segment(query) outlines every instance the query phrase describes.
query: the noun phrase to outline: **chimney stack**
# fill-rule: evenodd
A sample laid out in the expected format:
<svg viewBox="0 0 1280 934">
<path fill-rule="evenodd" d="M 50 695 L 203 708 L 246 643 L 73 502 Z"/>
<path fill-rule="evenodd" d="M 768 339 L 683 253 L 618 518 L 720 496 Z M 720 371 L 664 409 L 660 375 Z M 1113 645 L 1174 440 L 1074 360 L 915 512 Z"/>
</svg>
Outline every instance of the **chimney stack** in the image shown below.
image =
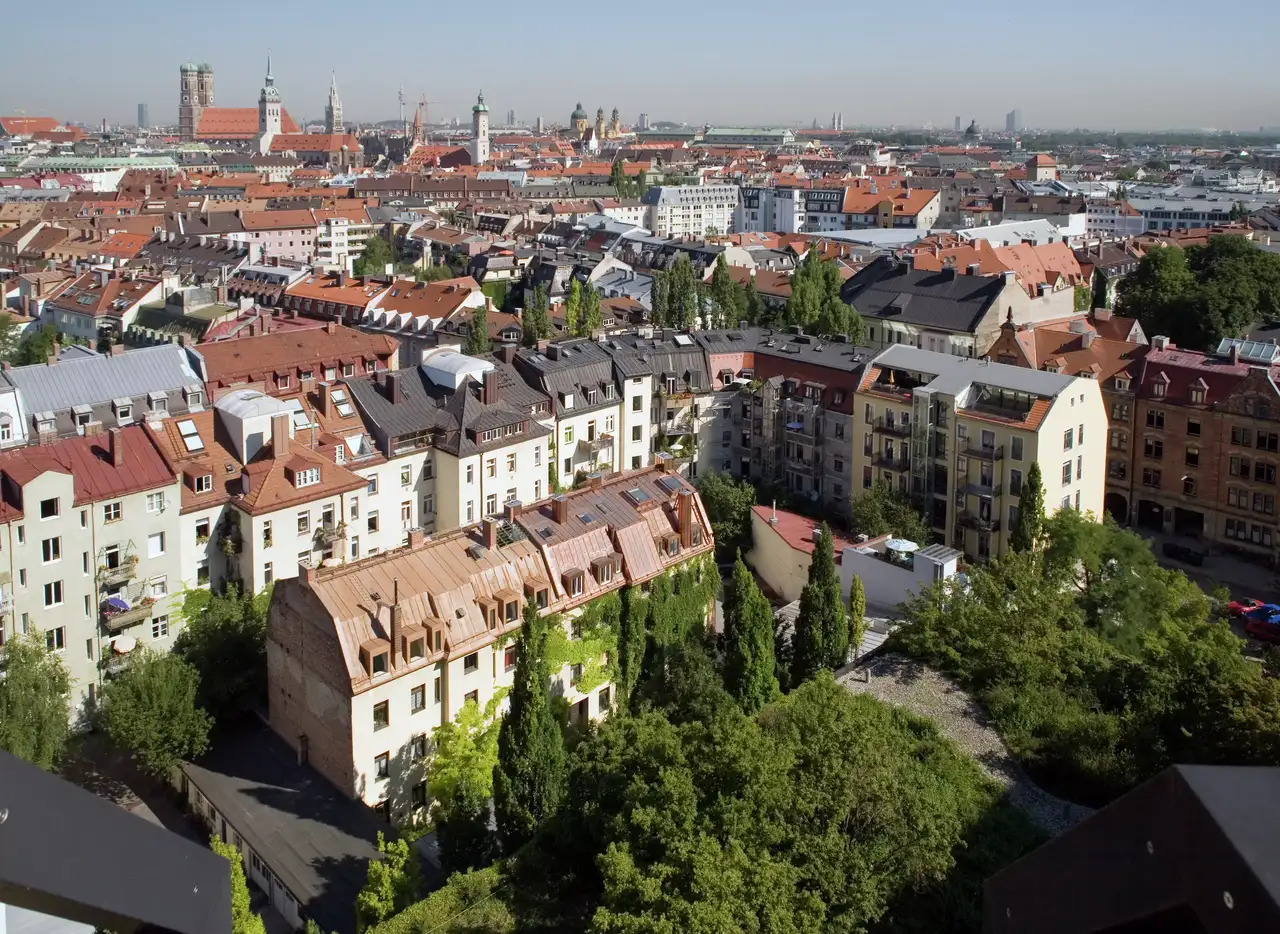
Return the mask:
<svg viewBox="0 0 1280 934">
<path fill-rule="evenodd" d="M 330 417 L 332 413 L 332 387 L 330 383 L 325 382 L 320 385 L 319 396 L 319 409 L 322 415 L 326 417 Z"/>
<path fill-rule="evenodd" d="M 482 403 L 486 405 L 495 405 L 499 400 L 500 394 L 498 380 L 498 375 L 496 368 L 486 371 L 483 375 L 481 398 Z"/>
<path fill-rule="evenodd" d="M 693 491 L 682 488 L 677 497 L 677 518 L 681 549 L 688 549 L 692 547 L 693 497 Z"/>
<path fill-rule="evenodd" d="M 590 490 L 599 491 L 602 485 L 602 475 L 600 471 L 595 471 L 587 476 L 587 485 Z"/>
<path fill-rule="evenodd" d="M 413 549 L 419 547 L 426 541 L 426 532 L 420 528 L 414 528 L 409 531 L 408 548 Z"/>
<path fill-rule="evenodd" d="M 654 465 L 660 472 L 665 473 L 670 472 L 670 463 L 672 456 L 668 453 L 659 451 L 654 454 Z"/>
<path fill-rule="evenodd" d="M 390 663 L 393 670 L 399 667 L 402 659 L 401 655 L 402 651 L 400 635 L 402 610 L 398 595 L 398 577 L 393 582 L 393 600 L 390 610 L 390 632 L 391 652 Z"/>
<path fill-rule="evenodd" d="M 492 517 L 487 517 L 482 520 L 482 530 L 483 542 L 486 548 L 494 551 L 497 547 L 497 534 L 498 526 L 496 521 Z"/>
<path fill-rule="evenodd" d="M 271 417 L 271 436 L 273 452 L 273 457 L 278 459 L 288 455 L 289 450 L 290 438 L 289 432 L 291 416 L 287 413 L 279 413 Z"/>
<path fill-rule="evenodd" d="M 1240 348 L 1238 344 L 1233 343 L 1230 352 L 1230 361 L 1232 365 L 1238 365 L 1240 361 Z"/>
<path fill-rule="evenodd" d="M 551 498 L 553 519 L 558 523 L 562 524 L 568 521 L 569 503 L 567 496 L 563 494 L 557 494 Z"/>
<path fill-rule="evenodd" d="M 514 523 L 521 513 L 522 509 L 522 503 L 518 500 L 510 500 L 504 506 L 504 515 L 507 521 Z"/>
<path fill-rule="evenodd" d="M 108 452 L 112 465 L 118 468 L 123 466 L 124 454 L 120 428 L 111 428 L 108 434 Z"/>
<path fill-rule="evenodd" d="M 394 371 L 388 371 L 384 378 L 384 388 L 386 397 L 391 404 L 399 404 L 402 400 L 402 396 L 401 373 Z"/>
<path fill-rule="evenodd" d="M 331 320 L 326 322 L 326 330 L 328 334 L 333 335 L 337 333 L 337 321 Z"/>
</svg>

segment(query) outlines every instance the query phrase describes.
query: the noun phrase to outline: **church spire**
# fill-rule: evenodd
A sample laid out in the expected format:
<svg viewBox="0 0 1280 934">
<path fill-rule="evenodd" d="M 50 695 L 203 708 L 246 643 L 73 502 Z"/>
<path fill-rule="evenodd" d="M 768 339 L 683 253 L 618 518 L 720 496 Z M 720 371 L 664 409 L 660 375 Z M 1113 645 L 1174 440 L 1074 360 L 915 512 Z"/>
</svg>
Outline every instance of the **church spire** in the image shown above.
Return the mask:
<svg viewBox="0 0 1280 934">
<path fill-rule="evenodd" d="M 274 81 L 272 71 L 271 54 L 270 50 L 268 50 L 265 82 L 267 86 L 272 86 Z"/>
</svg>

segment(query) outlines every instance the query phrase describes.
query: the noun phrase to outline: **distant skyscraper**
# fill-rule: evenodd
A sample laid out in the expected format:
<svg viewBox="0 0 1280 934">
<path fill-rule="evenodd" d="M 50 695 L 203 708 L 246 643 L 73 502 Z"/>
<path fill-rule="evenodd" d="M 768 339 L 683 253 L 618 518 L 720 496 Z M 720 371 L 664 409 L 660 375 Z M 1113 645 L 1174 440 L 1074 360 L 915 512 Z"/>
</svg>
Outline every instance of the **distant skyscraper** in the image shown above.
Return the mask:
<svg viewBox="0 0 1280 934">
<path fill-rule="evenodd" d="M 962 119 L 959 115 L 954 118 L 954 129 L 956 133 L 962 132 L 963 126 Z"/>
<path fill-rule="evenodd" d="M 645 112 L 641 112 L 639 116 L 638 123 L 640 130 L 649 130 L 651 127 L 651 123 L 649 115 Z"/>
<path fill-rule="evenodd" d="M 148 110 L 148 105 L 145 103 L 139 103 L 137 106 L 137 124 L 139 128 L 146 128 L 150 126 Z"/>
<path fill-rule="evenodd" d="M 842 112 L 837 112 L 837 124 L 836 129 L 842 133 L 844 129 L 843 116 Z"/>
<path fill-rule="evenodd" d="M 1006 132 L 1013 133 L 1020 131 L 1022 127 L 1022 113 L 1020 109 L 1014 109 L 1006 114 L 1005 128 Z"/>
<path fill-rule="evenodd" d="M 481 165 L 488 161 L 490 148 L 489 133 L 489 112 L 481 91 L 473 108 L 471 155 L 473 165 Z"/>
<path fill-rule="evenodd" d="M 542 135 L 544 132 L 544 122 L 542 116 L 537 116 L 535 123 L 535 131 L 537 135 Z"/>
<path fill-rule="evenodd" d="M 507 126 L 515 126 L 517 121 L 516 120 L 516 114 L 514 109 L 509 109 L 507 113 Z"/>
<path fill-rule="evenodd" d="M 325 117 L 326 133 L 341 133 L 344 129 L 342 110 L 342 106 L 336 85 L 336 74 L 332 74 L 331 79 L 331 85 L 325 110 Z"/>
</svg>

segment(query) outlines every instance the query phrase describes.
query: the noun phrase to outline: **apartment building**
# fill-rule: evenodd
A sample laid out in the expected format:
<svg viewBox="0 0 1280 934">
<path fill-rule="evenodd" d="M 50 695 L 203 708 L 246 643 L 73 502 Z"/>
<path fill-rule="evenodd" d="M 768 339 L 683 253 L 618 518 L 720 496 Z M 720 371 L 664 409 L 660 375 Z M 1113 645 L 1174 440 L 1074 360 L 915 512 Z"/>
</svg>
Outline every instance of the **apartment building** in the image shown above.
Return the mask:
<svg viewBox="0 0 1280 934">
<path fill-rule="evenodd" d="M 740 203 L 735 212 L 735 231 L 742 232 L 819 233 L 871 228 L 927 230 L 936 224 L 941 210 L 942 200 L 937 191 L 924 188 L 911 188 L 886 180 L 871 180 L 864 184 L 836 187 L 804 188 L 787 186 L 743 189 Z"/>
<path fill-rule="evenodd" d="M 635 463 L 644 464 L 650 460 L 654 396 L 656 389 L 652 372 L 641 372 L 649 363 L 637 356 L 632 366 L 616 369 L 613 355 L 598 342 L 581 339 L 553 343 L 544 350 L 522 349 L 515 354 L 514 367 L 524 380 L 551 400 L 545 425 L 554 431 L 548 455 L 552 458 L 552 475 L 559 486 L 567 488 L 586 475 L 601 469 L 622 470 Z"/>
<path fill-rule="evenodd" d="M 424 779 L 432 729 L 452 720 L 468 701 L 484 707 L 499 689 L 511 684 L 518 647 L 507 638 L 519 627 L 525 602 L 533 600 L 543 613 L 558 613 L 571 637 L 574 618 L 593 600 L 627 586 L 640 586 L 712 550 L 711 528 L 695 491 L 684 479 L 655 467 L 598 479 L 580 489 L 526 506 L 510 502 L 501 515 L 429 539 L 415 531 L 405 548 L 340 566 L 312 568 L 274 588 L 269 620 L 268 669 L 271 728 L 344 794 L 378 808 L 388 820 L 409 816 L 429 804 Z M 604 715 L 613 705 L 613 686 L 608 682 L 579 691 L 578 670 L 569 666 L 552 674 L 551 693 L 565 697 L 575 723 Z"/>
<path fill-rule="evenodd" d="M 980 561 L 1005 553 L 1027 470 L 1033 462 L 1041 466 L 1047 513 L 1063 507 L 1102 516 L 1107 442 L 1107 418 L 1098 382 L 1091 378 L 1028 369 L 901 346 L 880 352 L 868 363 L 856 393 L 856 410 L 861 437 L 855 441 L 854 460 L 862 488 L 869 489 L 879 478 L 922 501 L 936 533 L 949 545 Z"/>
<path fill-rule="evenodd" d="M 408 527 L 443 532 L 500 514 L 508 501 L 534 502 L 550 492 L 548 466 L 551 461 L 551 403 L 546 394 L 525 384 L 507 360 L 496 357 L 471 357 L 449 350 L 439 350 L 427 356 L 419 366 L 374 377 L 344 381 L 345 390 L 368 427 L 371 444 L 387 458 L 391 473 L 405 489 Z M 422 483 L 406 487 L 403 481 L 420 476 Z"/>
<path fill-rule="evenodd" d="M 389 287 L 388 280 L 349 276 L 344 270 L 336 273 L 312 273 L 290 282 L 280 300 L 282 307 L 311 317 L 334 320 L 354 327 L 362 318 L 364 314 Z"/>
<path fill-rule="evenodd" d="M 143 304 L 162 301 L 164 289 L 160 278 L 124 276 L 109 270 L 97 269 L 83 274 L 57 295 L 45 301 L 40 316 L 41 326 L 53 326 L 61 335 L 84 340 L 96 345 L 99 339 L 117 339 L 132 324 Z"/>
<path fill-rule="evenodd" d="M 1280 349 L 1277 344 L 1225 339 L 1213 353 L 1185 351 L 1160 336 L 1153 337 L 1136 388 L 1133 464 L 1136 503 L 1132 521 L 1143 528 L 1198 537 L 1221 547 L 1274 563 L 1277 556 L 1276 481 L 1280 455 L 1280 405 L 1276 398 L 1275 380 L 1280 376 Z"/>
<path fill-rule="evenodd" d="M 394 339 L 383 335 L 371 335 L 342 325 L 331 319 L 323 327 L 299 329 L 231 338 L 201 345 L 198 352 L 210 396 L 215 400 L 230 389 L 248 388 L 269 395 L 289 395 L 312 390 L 321 382 L 330 382 L 397 368 L 399 364 L 398 345 Z"/>
<path fill-rule="evenodd" d="M 399 279 L 393 280 L 388 288 L 366 307 L 358 325 L 361 330 L 370 334 L 384 334 L 395 338 L 399 343 L 400 366 L 411 367 L 421 362 L 425 355 L 440 347 L 439 331 L 446 322 L 457 322 L 473 313 L 475 309 L 488 307 L 489 303 L 479 284 L 469 276 L 428 283 Z M 456 340 L 456 336 L 445 333 L 445 343 Z"/>
<path fill-rule="evenodd" d="M 181 590 L 178 480 L 143 426 L 133 426 L 87 437 L 75 437 L 4 453 L 0 458 L 0 643 L 18 633 L 42 633 L 49 651 L 59 653 L 71 677 L 73 711 L 95 698 L 104 678 L 141 645 L 166 650 L 181 626 L 176 611 Z"/>
<path fill-rule="evenodd" d="M 203 381 L 196 369 L 198 358 L 182 346 L 168 344 L 104 355 L 86 351 L 53 355 L 47 363 L 0 370 L 0 384 L 14 388 L 19 414 L 6 425 L 0 416 L 0 447 L 23 443 L 25 439 L 49 441 L 59 438 L 96 434 L 108 429 L 179 416 L 202 409 L 206 402 Z"/>
<path fill-rule="evenodd" d="M 223 238 L 231 244 L 245 244 L 251 262 L 261 262 L 273 258 L 305 263 L 313 262 L 317 249 L 319 224 L 310 210 L 302 209 L 237 212 L 243 229 L 226 233 Z"/>
<path fill-rule="evenodd" d="M 1113 316 L 1109 309 L 1098 309 L 1087 318 L 1045 323 L 1034 327 L 1016 328 L 1008 322 L 1003 326 L 1001 336 L 989 350 L 989 357 L 998 363 L 1021 366 L 1096 380 L 1100 387 L 1108 420 L 1107 465 L 1104 505 L 1107 515 L 1123 526 L 1130 522 L 1135 480 L 1133 465 L 1136 390 L 1148 344 L 1137 320 Z"/>
<path fill-rule="evenodd" d="M 335 266 L 350 273 L 352 263 L 361 254 L 368 239 L 374 232 L 374 226 L 369 217 L 366 209 L 362 204 L 352 208 L 332 208 L 316 209 L 312 212 L 317 225 L 316 229 L 314 262 L 321 266 Z"/>
<path fill-rule="evenodd" d="M 1144 234 L 1147 229 L 1147 220 L 1140 211 L 1121 199 L 1094 199 L 1086 202 L 1086 234 L 1091 237 L 1125 238 Z"/>
<path fill-rule="evenodd" d="M 656 236 L 662 238 L 698 238 L 713 234 L 735 233 L 734 214 L 738 202 L 739 188 L 735 185 L 691 185 L 687 186 L 653 186 L 646 191 L 641 199 L 646 208 L 644 226 Z"/>
</svg>

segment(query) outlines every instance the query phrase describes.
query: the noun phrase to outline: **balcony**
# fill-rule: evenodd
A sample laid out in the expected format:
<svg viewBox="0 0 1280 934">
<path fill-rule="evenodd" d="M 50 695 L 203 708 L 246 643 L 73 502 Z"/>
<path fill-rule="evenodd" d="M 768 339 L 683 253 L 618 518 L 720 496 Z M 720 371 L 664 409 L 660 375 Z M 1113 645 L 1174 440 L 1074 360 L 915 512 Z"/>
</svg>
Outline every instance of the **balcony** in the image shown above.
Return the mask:
<svg viewBox="0 0 1280 934">
<path fill-rule="evenodd" d="M 593 439 L 580 439 L 578 442 L 578 449 L 581 453 L 589 455 L 594 457 L 604 450 L 612 449 L 614 444 L 614 437 L 610 434 L 599 434 Z"/>
<path fill-rule="evenodd" d="M 144 597 L 136 605 L 126 609 L 117 609 L 113 601 L 119 598 L 110 598 L 103 603 L 101 612 L 103 625 L 108 631 L 113 633 L 151 619 L 155 603 L 154 598 Z"/>
<path fill-rule="evenodd" d="M 322 524 L 316 527 L 314 538 L 318 546 L 324 547 L 346 538 L 347 530 L 345 521 L 334 524 Z"/>
<path fill-rule="evenodd" d="M 872 459 L 872 463 L 876 468 L 902 472 L 907 472 L 910 468 L 909 460 L 905 457 L 891 457 L 887 456 L 882 453 L 876 453 Z"/>
<path fill-rule="evenodd" d="M 98 581 L 100 587 L 107 587 L 126 582 L 134 578 L 138 563 L 137 555 L 117 559 L 115 564 L 104 564 L 98 568 Z"/>
<path fill-rule="evenodd" d="M 660 390 L 660 395 L 664 400 L 667 409 L 682 408 L 690 408 L 693 404 L 695 395 L 691 392 L 679 392 L 665 393 Z"/>
<path fill-rule="evenodd" d="M 797 420 L 793 421 L 788 421 L 785 426 L 786 432 L 790 435 L 805 439 L 811 443 L 812 439 L 816 437 L 817 429 L 817 423 L 812 421 L 807 423 L 803 420 Z"/>
<path fill-rule="evenodd" d="M 897 437 L 910 437 L 911 433 L 911 426 L 910 422 L 904 422 L 897 420 L 889 421 L 882 416 L 877 418 L 873 424 L 873 431 L 879 433 Z"/>
<path fill-rule="evenodd" d="M 994 485 L 983 478 L 976 482 L 967 482 L 960 485 L 957 489 L 965 494 L 987 497 L 999 496 L 1001 493 L 1001 489 L 999 485 Z"/>
<path fill-rule="evenodd" d="M 1004 448 L 1001 446 L 974 444 L 970 443 L 965 447 L 964 452 L 967 456 L 973 457 L 981 460 L 992 461 L 1002 460 L 1004 456 Z"/>
<path fill-rule="evenodd" d="M 964 511 L 959 514 L 958 522 L 961 527 L 988 532 L 997 532 L 1001 529 L 999 520 L 989 515 L 984 515 L 970 511 Z"/>
</svg>

